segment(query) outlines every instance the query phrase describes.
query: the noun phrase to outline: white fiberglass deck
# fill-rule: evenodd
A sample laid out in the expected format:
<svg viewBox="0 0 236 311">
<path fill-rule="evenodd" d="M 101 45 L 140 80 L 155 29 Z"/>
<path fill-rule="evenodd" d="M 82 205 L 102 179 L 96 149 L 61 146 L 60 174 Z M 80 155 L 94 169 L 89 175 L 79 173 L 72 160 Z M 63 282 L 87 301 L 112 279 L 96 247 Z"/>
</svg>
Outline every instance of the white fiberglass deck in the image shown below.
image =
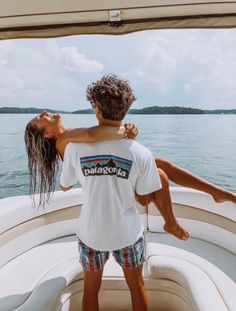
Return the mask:
<svg viewBox="0 0 236 311">
<path fill-rule="evenodd" d="M 202 193 L 181 188 L 175 189 L 171 190 L 175 211 L 181 224 L 191 232 L 191 238 L 187 241 L 181 241 L 163 232 L 163 221 L 152 205 L 145 207 L 138 206 L 141 218 L 146 229 L 146 262 L 144 268 L 145 284 L 148 292 L 149 302 L 149 310 L 184 311 L 207 311 L 211 310 L 224 311 L 233 311 L 236 304 L 236 281 L 236 229 L 235 222 L 236 218 L 235 205 L 229 203 L 217 204 L 209 197 Z M 45 211 L 33 212 L 30 207 L 30 202 L 28 197 L 9 198 L 0 200 L 0 243 L 1 247 L 0 262 L 0 311 L 6 311 L 18 310 L 23 311 L 55 311 L 59 310 L 68 311 L 81 310 L 81 302 L 83 287 L 83 272 L 79 262 L 75 230 L 77 218 L 80 212 L 82 200 L 81 190 L 76 189 L 68 193 L 56 193 L 50 206 Z M 104 270 L 104 274 L 100 297 L 100 310 L 131 310 L 130 295 L 123 277 L 122 270 L 111 256 Z"/>
</svg>

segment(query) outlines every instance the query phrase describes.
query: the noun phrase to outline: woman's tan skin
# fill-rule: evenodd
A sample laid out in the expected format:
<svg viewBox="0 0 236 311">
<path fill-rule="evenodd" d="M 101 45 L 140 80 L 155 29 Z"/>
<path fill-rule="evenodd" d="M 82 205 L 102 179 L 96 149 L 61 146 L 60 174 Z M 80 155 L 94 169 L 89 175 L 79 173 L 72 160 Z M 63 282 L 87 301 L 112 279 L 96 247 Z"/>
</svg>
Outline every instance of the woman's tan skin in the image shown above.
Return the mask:
<svg viewBox="0 0 236 311">
<path fill-rule="evenodd" d="M 212 196 L 216 203 L 221 203 L 227 201 L 231 201 L 232 203 L 236 203 L 236 194 L 229 191 L 216 186 L 203 179 L 198 176 L 193 174 L 186 170 L 163 158 L 157 158 L 155 159 L 157 167 L 161 168 L 166 174 L 169 180 L 178 185 L 185 187 L 192 188 L 196 190 L 202 191 Z"/>
<path fill-rule="evenodd" d="M 177 221 L 173 213 L 169 188 L 169 180 L 179 185 L 203 191 L 211 195 L 216 202 L 231 201 L 236 204 L 236 195 L 229 191 L 220 188 L 214 185 L 165 159 L 161 158 L 155 159 L 162 184 L 162 189 L 156 192 L 143 196 L 137 196 L 138 200 L 142 205 L 148 205 L 152 200 L 165 220 L 164 230 L 176 236 L 177 238 L 185 240 L 189 237 L 189 233 L 182 228 Z M 56 137 L 56 146 L 63 160 L 64 153 L 66 146 L 69 142 L 89 142 L 112 139 L 119 139 L 125 136 L 129 138 L 133 138 L 137 135 L 137 130 L 132 124 L 128 124 L 126 132 L 124 128 L 106 125 L 107 126 L 97 126 L 89 128 L 85 128 L 71 129 L 66 127 L 62 122 L 60 115 L 43 112 L 32 120 L 40 128 L 44 128 L 44 137 Z M 65 191 L 69 189 L 61 189 Z"/>
</svg>

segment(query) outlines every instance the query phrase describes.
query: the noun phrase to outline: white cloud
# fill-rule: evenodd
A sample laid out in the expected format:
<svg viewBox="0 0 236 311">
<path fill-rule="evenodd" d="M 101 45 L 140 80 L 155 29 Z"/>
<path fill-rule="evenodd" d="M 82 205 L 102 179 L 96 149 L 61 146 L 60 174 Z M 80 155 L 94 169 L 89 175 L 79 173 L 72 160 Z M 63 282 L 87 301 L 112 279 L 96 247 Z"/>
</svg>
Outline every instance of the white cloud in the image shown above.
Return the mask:
<svg viewBox="0 0 236 311">
<path fill-rule="evenodd" d="M 236 30 L 232 29 L 224 30 L 170 30 L 148 31 L 122 36 L 83 36 L 44 40 L 34 40 L 0 41 L 0 106 L 12 105 L 31 106 L 47 106 L 51 108 L 58 108 L 58 102 L 74 109 L 79 109 L 77 104 L 85 102 L 85 89 L 87 84 L 100 78 L 103 73 L 115 73 L 130 81 L 138 98 L 137 104 L 141 107 L 159 103 L 163 105 L 176 105 L 193 106 L 201 108 L 211 108 L 223 106 L 230 108 L 236 108 L 235 94 L 236 76 Z M 85 108 L 88 104 L 80 104 L 80 108 Z"/>
<path fill-rule="evenodd" d="M 186 100 L 190 100 L 190 94 L 194 101 L 199 107 L 205 105 L 213 106 L 216 105 L 224 105 L 228 107 L 236 107 L 236 101 L 234 95 L 234 91 L 236 80 L 236 31 L 231 29 L 229 30 L 169 30 L 154 32 L 150 32 L 144 42 L 142 42 L 143 50 L 143 59 L 136 71 L 137 78 L 143 85 L 148 84 L 153 87 L 157 95 L 168 94 L 168 101 L 171 96 L 173 105 L 176 96 L 181 97 L 185 96 L 181 89 L 185 92 L 189 94 Z M 138 73 L 142 71 L 142 76 Z"/>
<path fill-rule="evenodd" d="M 69 69 L 73 70 L 77 70 L 80 72 L 84 73 L 88 73 L 99 72 L 103 70 L 103 66 L 101 62 L 95 61 L 94 61 L 87 59 L 85 55 L 79 53 L 76 47 L 64 47 L 60 50 L 62 63 L 64 63 Z"/>
<path fill-rule="evenodd" d="M 137 67 L 136 74 L 140 77 L 142 77 L 145 84 L 150 84 L 158 89 L 162 91 L 168 90 L 171 85 L 174 75 L 176 71 L 176 60 L 172 50 L 172 46 L 170 41 L 158 35 L 150 38 L 145 45 L 144 51 L 144 55 L 143 60 L 138 68 Z"/>
<path fill-rule="evenodd" d="M 55 108 L 64 103 L 69 104 L 74 103 L 77 109 L 78 102 L 84 97 L 85 91 L 83 85 L 84 74 L 94 74 L 103 70 L 102 62 L 91 60 L 72 46 L 66 46 L 60 47 L 57 40 L 53 39 L 49 41 L 38 40 L 30 41 L 6 41 L 0 42 L 0 106 L 19 106 L 33 106 Z"/>
<path fill-rule="evenodd" d="M 189 85 L 188 83 L 184 85 L 184 89 L 187 91 L 189 91 L 191 88 L 190 83 Z"/>
<path fill-rule="evenodd" d="M 136 73 L 138 77 L 144 77 L 145 75 L 144 71 L 140 69 L 137 69 L 135 73 Z"/>
</svg>

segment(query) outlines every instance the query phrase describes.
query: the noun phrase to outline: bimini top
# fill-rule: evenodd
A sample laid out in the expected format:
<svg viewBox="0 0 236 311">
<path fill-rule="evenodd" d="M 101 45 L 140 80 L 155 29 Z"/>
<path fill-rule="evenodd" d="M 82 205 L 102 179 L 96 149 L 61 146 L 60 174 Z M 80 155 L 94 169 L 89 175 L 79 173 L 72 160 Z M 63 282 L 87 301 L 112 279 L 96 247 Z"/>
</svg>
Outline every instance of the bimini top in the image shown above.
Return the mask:
<svg viewBox="0 0 236 311">
<path fill-rule="evenodd" d="M 55 0 L 51 1 L 45 0 L 0 0 L 0 39 L 21 38 L 51 37 L 81 34 L 123 34 L 148 29 L 181 28 L 221 28 L 236 27 L 236 1 L 230 0 L 226 1 L 212 0 L 198 0 L 194 1 L 190 0 L 89 0 Z"/>
</svg>

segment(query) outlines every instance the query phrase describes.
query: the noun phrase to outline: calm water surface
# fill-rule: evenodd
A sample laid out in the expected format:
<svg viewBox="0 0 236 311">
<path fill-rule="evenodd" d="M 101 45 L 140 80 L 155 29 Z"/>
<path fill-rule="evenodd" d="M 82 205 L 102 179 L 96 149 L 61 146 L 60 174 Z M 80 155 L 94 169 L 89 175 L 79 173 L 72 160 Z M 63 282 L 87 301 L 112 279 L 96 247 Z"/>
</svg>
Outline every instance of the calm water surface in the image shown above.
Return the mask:
<svg viewBox="0 0 236 311">
<path fill-rule="evenodd" d="M 164 157 L 214 183 L 230 190 L 236 191 L 236 115 L 138 115 L 128 115 L 125 121 L 137 123 L 140 133 L 138 137 L 138 141 L 150 148 L 155 156 Z M 27 161 L 23 139 L 25 124 L 35 115 L 7 114 L 0 114 L 0 198 L 18 195 L 28 194 L 28 176 Z M 63 115 L 64 123 L 71 127 L 82 127 L 94 125 L 97 123 L 94 115 Z"/>
</svg>

